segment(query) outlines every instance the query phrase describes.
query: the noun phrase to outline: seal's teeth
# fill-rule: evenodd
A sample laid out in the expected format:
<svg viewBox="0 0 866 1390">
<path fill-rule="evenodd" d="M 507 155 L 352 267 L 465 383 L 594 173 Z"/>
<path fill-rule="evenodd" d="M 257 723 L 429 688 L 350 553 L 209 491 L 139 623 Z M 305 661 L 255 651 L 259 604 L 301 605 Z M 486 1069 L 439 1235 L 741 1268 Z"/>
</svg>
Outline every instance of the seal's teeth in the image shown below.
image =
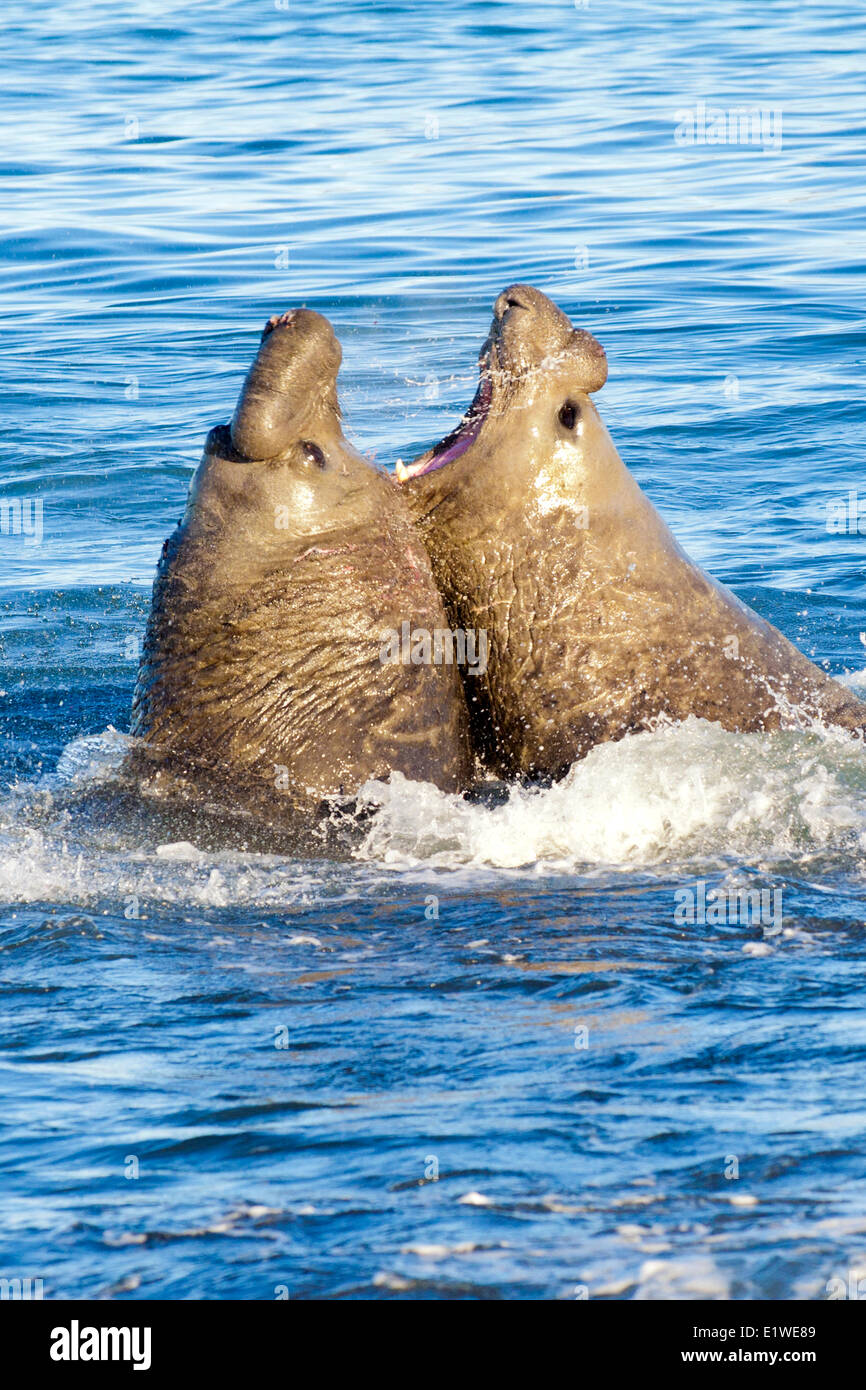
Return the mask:
<svg viewBox="0 0 866 1390">
<path fill-rule="evenodd" d="M 395 467 L 396 475 L 399 482 L 404 482 L 411 476 L 409 471 L 402 459 L 397 459 Z"/>
</svg>

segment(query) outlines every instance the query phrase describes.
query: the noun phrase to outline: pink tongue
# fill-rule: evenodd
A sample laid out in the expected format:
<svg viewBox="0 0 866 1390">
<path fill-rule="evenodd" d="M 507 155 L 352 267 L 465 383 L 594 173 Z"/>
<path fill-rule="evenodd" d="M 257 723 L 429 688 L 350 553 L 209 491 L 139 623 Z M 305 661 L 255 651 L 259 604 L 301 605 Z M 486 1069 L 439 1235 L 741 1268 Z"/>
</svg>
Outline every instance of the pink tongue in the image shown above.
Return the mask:
<svg viewBox="0 0 866 1390">
<path fill-rule="evenodd" d="M 478 420 L 463 433 L 450 447 L 435 455 L 430 464 L 429 469 L 438 468 L 452 461 L 464 453 L 474 441 L 480 429 L 481 420 Z"/>
<path fill-rule="evenodd" d="M 445 465 L 463 454 L 476 440 L 489 408 L 492 389 L 489 378 L 485 376 L 480 383 L 474 399 L 467 413 L 467 423 L 459 429 L 451 444 L 440 452 L 436 452 L 424 471 L 431 471 Z"/>
</svg>

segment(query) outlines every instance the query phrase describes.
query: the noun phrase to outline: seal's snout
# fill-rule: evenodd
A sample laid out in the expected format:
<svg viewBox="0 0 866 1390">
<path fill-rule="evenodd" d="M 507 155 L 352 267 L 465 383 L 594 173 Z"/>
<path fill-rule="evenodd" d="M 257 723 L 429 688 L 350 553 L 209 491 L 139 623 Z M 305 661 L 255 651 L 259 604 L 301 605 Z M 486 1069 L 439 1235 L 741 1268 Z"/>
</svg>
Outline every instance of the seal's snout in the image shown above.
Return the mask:
<svg viewBox="0 0 866 1390">
<path fill-rule="evenodd" d="M 494 318 L 501 321 L 509 309 L 526 309 L 532 306 L 530 301 L 540 293 L 528 286 L 516 284 L 503 291 L 497 298 L 493 306 Z"/>
<path fill-rule="evenodd" d="M 272 332 L 278 327 L 290 325 L 294 320 L 298 311 L 296 310 L 290 310 L 280 315 L 272 315 L 266 323 L 261 335 L 262 341 Z"/>
<path fill-rule="evenodd" d="M 571 329 L 570 320 L 558 306 L 542 292 L 532 286 L 518 283 L 510 286 L 499 295 L 494 304 L 494 318 L 502 322 L 507 317 L 522 318 L 525 332 L 531 319 L 537 329 L 544 326 L 548 332 L 563 334 Z"/>
<path fill-rule="evenodd" d="M 568 346 L 573 330 L 570 320 L 545 294 L 529 285 L 516 284 L 509 287 L 498 296 L 494 305 L 494 317 L 488 342 L 494 364 L 508 375 L 516 376 L 539 365 L 546 359 L 561 352 Z"/>
<path fill-rule="evenodd" d="M 569 349 L 575 356 L 580 388 L 588 393 L 595 392 L 603 387 L 608 377 L 608 365 L 605 351 L 601 344 L 586 330 L 573 330 Z"/>
<path fill-rule="evenodd" d="M 456 429 L 408 466 L 398 460 L 397 476 L 400 483 L 437 470 L 463 456 L 478 442 L 488 421 L 507 417 L 514 403 L 530 404 L 549 379 L 556 391 L 592 392 L 602 388 L 607 378 L 607 360 L 603 347 L 588 331 L 575 329 L 567 315 L 542 292 L 526 284 L 513 284 L 495 299 L 492 325 L 479 355 L 479 383 L 475 398 Z"/>
<path fill-rule="evenodd" d="M 265 326 L 256 358 L 246 377 L 231 423 L 231 441 L 236 452 L 251 460 L 267 460 L 281 455 L 297 437 L 301 421 L 315 409 L 327 409 L 338 415 L 336 379 L 341 359 L 340 345 L 328 320 L 313 310 L 299 308 L 271 317 Z"/>
</svg>

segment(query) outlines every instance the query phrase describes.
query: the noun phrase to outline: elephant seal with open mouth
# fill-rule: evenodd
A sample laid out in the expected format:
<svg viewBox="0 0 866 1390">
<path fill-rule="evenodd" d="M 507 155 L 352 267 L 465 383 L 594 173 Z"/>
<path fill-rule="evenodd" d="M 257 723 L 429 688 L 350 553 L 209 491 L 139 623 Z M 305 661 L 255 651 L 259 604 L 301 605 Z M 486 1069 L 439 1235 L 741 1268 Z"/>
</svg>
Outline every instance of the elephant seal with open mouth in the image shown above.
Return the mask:
<svg viewBox="0 0 866 1390">
<path fill-rule="evenodd" d="M 607 379 L 606 353 L 590 333 L 574 329 L 566 315 L 538 290 L 517 283 L 497 298 L 491 332 L 481 351 L 479 391 L 459 427 L 410 466 L 397 469 L 428 552 L 452 623 L 487 631 L 489 652 L 485 676 L 466 686 L 476 745 L 491 769 L 506 777 L 557 778 L 596 744 L 651 726 L 662 715 L 678 722 L 691 714 L 737 731 L 768 731 L 818 720 L 854 730 L 866 729 L 866 707 L 687 557 L 621 460 L 590 397 Z"/>
<path fill-rule="evenodd" d="M 230 424 L 210 430 L 182 522 L 165 544 L 159 564 L 133 705 L 132 733 L 142 740 L 138 753 L 166 787 L 222 786 L 237 801 L 279 820 L 281 805 L 352 796 L 367 779 L 387 779 L 392 771 L 455 792 L 469 783 L 472 765 L 461 683 L 454 665 L 383 659 L 383 643 L 390 632 L 445 630 L 445 616 L 426 553 L 411 524 L 405 499 L 389 475 L 373 467 L 348 444 L 342 433 L 336 382 L 342 352 L 329 322 L 316 311 L 297 309 L 269 321 Z"/>
</svg>

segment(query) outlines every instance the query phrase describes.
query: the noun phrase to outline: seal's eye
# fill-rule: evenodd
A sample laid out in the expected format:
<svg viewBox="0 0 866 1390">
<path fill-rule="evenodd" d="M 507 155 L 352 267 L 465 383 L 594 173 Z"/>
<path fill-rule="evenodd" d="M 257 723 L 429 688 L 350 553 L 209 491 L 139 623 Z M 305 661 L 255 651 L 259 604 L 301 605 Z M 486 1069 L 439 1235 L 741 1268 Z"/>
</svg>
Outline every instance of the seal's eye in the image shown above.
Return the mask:
<svg viewBox="0 0 866 1390">
<path fill-rule="evenodd" d="M 565 428 L 570 430 L 574 428 L 576 423 L 580 416 L 580 407 L 570 401 L 566 401 L 559 410 L 558 417 L 561 423 Z"/>
<path fill-rule="evenodd" d="M 311 441 L 305 440 L 301 442 L 301 447 L 306 461 L 322 469 L 327 468 L 327 461 L 324 452 L 318 445 Z"/>
</svg>

